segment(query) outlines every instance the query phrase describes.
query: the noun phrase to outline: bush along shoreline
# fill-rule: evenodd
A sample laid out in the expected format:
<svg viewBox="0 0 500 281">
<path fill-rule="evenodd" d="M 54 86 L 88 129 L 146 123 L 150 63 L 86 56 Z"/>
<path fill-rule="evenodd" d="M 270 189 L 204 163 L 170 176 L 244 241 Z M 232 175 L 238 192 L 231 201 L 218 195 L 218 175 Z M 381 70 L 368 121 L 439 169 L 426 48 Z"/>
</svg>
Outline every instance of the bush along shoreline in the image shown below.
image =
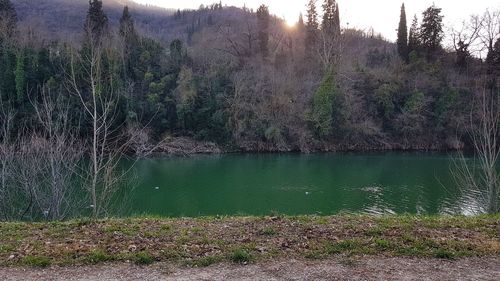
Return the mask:
<svg viewBox="0 0 500 281">
<path fill-rule="evenodd" d="M 295 216 L 251 217 L 155 218 L 108 219 L 95 221 L 79 220 L 43 223 L 7 222 L 0 223 L 0 266 L 27 266 L 44 267 L 53 265 L 70 266 L 111 262 L 132 262 L 138 264 L 150 264 L 156 262 L 170 262 L 188 266 L 208 266 L 215 263 L 226 262 L 244 264 L 281 258 L 314 259 L 325 259 L 337 256 L 350 257 L 368 256 L 434 258 L 452 259 L 475 256 L 500 256 L 500 215 L 488 215 L 471 217 L 453 216 L 416 216 L 406 215 L 392 216 L 338 215 L 334 216 Z"/>
</svg>

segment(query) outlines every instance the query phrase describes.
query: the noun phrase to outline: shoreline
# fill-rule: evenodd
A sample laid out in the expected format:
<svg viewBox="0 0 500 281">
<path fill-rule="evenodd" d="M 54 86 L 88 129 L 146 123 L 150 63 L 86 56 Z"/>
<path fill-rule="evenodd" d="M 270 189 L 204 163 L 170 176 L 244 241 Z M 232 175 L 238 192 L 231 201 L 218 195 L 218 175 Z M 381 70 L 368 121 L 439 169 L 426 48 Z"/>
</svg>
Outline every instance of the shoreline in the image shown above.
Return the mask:
<svg viewBox="0 0 500 281">
<path fill-rule="evenodd" d="M 149 144 L 138 147 L 132 149 L 133 154 L 139 155 L 166 156 L 214 155 L 223 154 L 280 154 L 284 153 L 299 154 L 341 153 L 375 153 L 398 152 L 435 152 L 440 153 L 461 151 L 470 151 L 462 146 L 458 147 L 451 147 L 445 144 L 424 146 L 396 144 L 396 143 L 388 146 L 378 145 L 371 146 L 345 145 L 335 145 L 324 143 L 316 147 L 304 150 L 297 147 L 287 149 L 270 147 L 266 149 L 250 149 L 242 147 L 216 144 L 215 142 L 205 141 L 199 141 L 186 137 L 172 137 L 156 145 Z"/>
</svg>

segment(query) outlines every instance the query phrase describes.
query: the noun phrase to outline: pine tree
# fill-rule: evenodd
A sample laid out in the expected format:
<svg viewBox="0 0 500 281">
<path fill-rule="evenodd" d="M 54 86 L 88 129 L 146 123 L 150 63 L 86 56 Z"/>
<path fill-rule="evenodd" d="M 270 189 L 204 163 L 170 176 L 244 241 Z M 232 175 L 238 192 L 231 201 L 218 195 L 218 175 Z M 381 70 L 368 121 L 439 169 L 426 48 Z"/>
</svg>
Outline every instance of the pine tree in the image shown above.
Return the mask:
<svg viewBox="0 0 500 281">
<path fill-rule="evenodd" d="M 15 81 L 16 95 L 18 102 L 22 102 L 25 93 L 26 79 L 25 62 L 25 58 L 24 54 L 21 50 L 17 56 L 16 63 L 16 68 L 14 72 L 15 77 Z"/>
<path fill-rule="evenodd" d="M 319 28 L 318 19 L 318 13 L 317 15 L 315 0 L 310 0 L 307 6 L 307 13 L 306 36 L 305 43 L 306 55 L 311 56 L 314 49 L 316 45 L 318 28 Z"/>
<path fill-rule="evenodd" d="M 134 25 L 134 22 L 129 12 L 128 6 L 125 6 L 123 11 L 122 16 L 120 19 L 120 25 L 119 32 L 122 37 L 127 38 L 135 37 L 137 36 Z"/>
<path fill-rule="evenodd" d="M 470 44 L 466 44 L 464 41 L 460 40 L 457 44 L 456 49 L 456 64 L 461 71 L 465 70 L 467 68 L 468 60 L 470 59 L 471 55 L 468 49 Z"/>
<path fill-rule="evenodd" d="M 443 39 L 443 23 L 442 25 L 443 17 L 441 14 L 442 9 L 433 5 L 427 9 L 423 12 L 423 16 L 422 23 L 420 29 L 420 38 L 423 50 L 428 58 L 430 60 L 441 47 L 441 43 Z"/>
<path fill-rule="evenodd" d="M 299 30 L 303 30 L 305 29 L 305 25 L 303 17 L 303 15 L 304 14 L 300 13 L 297 25 Z"/>
<path fill-rule="evenodd" d="M 340 27 L 339 10 L 338 5 L 335 0 L 325 0 L 324 4 L 323 5 L 323 12 L 324 10 L 323 16 L 322 23 L 321 27 L 323 31 L 327 32 L 330 36 L 335 37 L 339 34 L 340 34 Z"/>
<path fill-rule="evenodd" d="M 399 21 L 398 33 L 397 44 L 398 52 L 400 56 L 403 60 L 408 61 L 408 38 L 407 21 L 406 17 L 405 6 L 403 2 L 401 9 L 400 22 Z"/>
<path fill-rule="evenodd" d="M 0 98 L 6 100 L 15 101 L 13 96 L 16 92 L 15 83 L 15 78 L 14 73 L 16 65 L 16 57 L 14 52 L 11 48 L 7 47 L 8 48 L 0 48 L 0 94 L 2 95 Z"/>
<path fill-rule="evenodd" d="M 119 34 L 123 41 L 124 67 L 125 76 L 130 78 L 135 79 L 134 74 L 134 66 L 138 63 L 139 57 L 141 52 L 139 44 L 139 37 L 136 31 L 134 26 L 134 22 L 127 6 L 125 6 L 123 12 L 120 22 Z"/>
<path fill-rule="evenodd" d="M 269 30 L 270 15 L 268 7 L 264 5 L 262 5 L 258 8 L 257 13 L 257 15 L 259 27 L 259 35 L 258 33 L 260 50 L 261 52 L 263 57 L 267 57 L 268 55 L 269 33 L 268 28 Z"/>
<path fill-rule="evenodd" d="M 335 14 L 335 0 L 325 0 L 323 6 L 322 4 L 323 12 L 323 17 L 321 26 L 322 30 L 323 30 L 327 32 L 331 32 L 333 31 Z"/>
<path fill-rule="evenodd" d="M 0 0 L 0 44 L 4 38 L 11 38 L 14 33 L 16 28 L 17 22 L 17 14 L 15 9 L 13 5 L 10 0 Z"/>
<path fill-rule="evenodd" d="M 92 43 L 96 45 L 100 45 L 104 36 L 105 36 L 108 30 L 108 19 L 103 10 L 102 1 L 98 0 L 89 0 L 89 9 L 87 14 L 84 28 L 85 30 L 85 36 L 84 45 Z"/>
<path fill-rule="evenodd" d="M 418 19 L 416 15 L 415 15 L 411 26 L 409 31 L 408 48 L 408 54 L 410 55 L 411 53 L 416 54 L 419 52 L 420 46 L 419 30 L 418 23 Z"/>
</svg>

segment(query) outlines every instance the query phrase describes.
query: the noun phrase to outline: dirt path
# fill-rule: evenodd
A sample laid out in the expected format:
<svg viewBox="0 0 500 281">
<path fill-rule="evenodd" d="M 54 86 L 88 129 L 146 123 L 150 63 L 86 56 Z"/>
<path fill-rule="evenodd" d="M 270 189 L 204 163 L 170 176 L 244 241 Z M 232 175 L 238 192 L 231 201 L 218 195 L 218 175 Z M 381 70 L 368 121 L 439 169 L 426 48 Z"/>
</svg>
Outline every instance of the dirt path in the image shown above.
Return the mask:
<svg viewBox="0 0 500 281">
<path fill-rule="evenodd" d="M 339 258 L 320 261 L 307 261 L 293 260 L 245 265 L 221 264 L 203 268 L 188 268 L 174 266 L 162 263 L 143 267 L 127 264 L 112 264 L 96 266 L 72 267 L 53 267 L 45 269 L 25 268 L 0 268 L 0 280 L 10 281 L 15 280 L 37 281 L 54 280 L 139 280 L 144 281 L 167 280 L 324 280 L 435 280 L 443 281 L 448 280 L 482 280 L 495 281 L 500 280 L 500 257 L 491 257 L 487 258 L 466 258 L 453 261 L 434 259 L 382 258 L 365 258 L 356 260 Z"/>
</svg>

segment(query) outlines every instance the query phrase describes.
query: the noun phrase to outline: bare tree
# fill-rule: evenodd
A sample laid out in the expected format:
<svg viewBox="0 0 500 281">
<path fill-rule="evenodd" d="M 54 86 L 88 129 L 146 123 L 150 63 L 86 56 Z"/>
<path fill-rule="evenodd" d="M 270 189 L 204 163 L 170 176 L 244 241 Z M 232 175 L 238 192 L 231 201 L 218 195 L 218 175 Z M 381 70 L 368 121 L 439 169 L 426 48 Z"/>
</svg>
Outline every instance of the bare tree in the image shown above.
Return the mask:
<svg viewBox="0 0 500 281">
<path fill-rule="evenodd" d="M 466 158 L 461 152 L 455 161 L 452 171 L 455 181 L 461 192 L 466 195 L 470 194 L 474 194 L 482 209 L 481 212 L 496 213 L 500 212 L 500 179 L 497 171 L 497 167 L 500 154 L 500 143 L 498 139 L 500 126 L 500 99 L 498 90 L 488 90 L 484 85 L 478 92 L 476 99 L 476 106 L 470 117 L 470 126 L 469 133 L 474 150 L 474 156 L 470 159 Z"/>
<path fill-rule="evenodd" d="M 16 137 L 11 136 L 14 115 L 11 111 L 3 110 L 0 116 L 2 126 L 1 135 L 2 142 L 0 146 L 0 175 L 1 181 L 0 196 L 0 208 L 2 219 L 32 219 L 61 220 L 81 214 L 83 200 L 78 178 L 77 177 L 78 165 L 82 163 L 82 154 L 81 147 L 75 137 L 68 121 L 68 108 L 65 104 L 59 103 L 52 98 L 49 87 L 43 86 L 40 90 L 41 102 L 32 102 L 39 125 L 29 130 L 21 125 L 16 126 L 20 134 Z"/>
<path fill-rule="evenodd" d="M 479 35 L 480 39 L 483 44 L 485 50 L 490 51 L 492 50 L 495 42 L 500 35 L 500 10 L 492 11 L 487 10 L 482 17 L 481 24 L 481 30 Z"/>
<path fill-rule="evenodd" d="M 12 163 L 14 156 L 14 150 L 10 142 L 11 140 L 11 134 L 14 118 L 14 112 L 6 108 L 0 102 L 0 175 L 0 218 L 3 220 L 7 220 L 11 219 L 13 214 L 11 200 L 13 193 L 11 189 L 10 183 L 12 175 Z"/>
<path fill-rule="evenodd" d="M 42 86 L 40 92 L 41 102 L 32 102 L 32 104 L 39 122 L 42 128 L 42 132 L 38 139 L 41 140 L 41 150 L 43 172 L 41 178 L 40 183 L 45 183 L 47 187 L 43 204 L 45 218 L 52 220 L 59 220 L 64 219 L 71 215 L 79 212 L 82 209 L 83 195 L 80 189 L 81 182 L 78 181 L 77 176 L 78 167 L 82 162 L 83 153 L 79 142 L 75 136 L 75 129 L 70 127 L 69 116 L 69 104 L 54 99 L 49 86 Z M 36 137 L 32 137 L 32 141 L 36 140 Z"/>
<path fill-rule="evenodd" d="M 482 50 L 482 44 L 479 42 L 480 34 L 482 30 L 483 18 L 478 16 L 471 16 L 470 20 L 467 22 L 464 20 L 459 28 L 453 27 L 450 30 L 451 37 L 454 50 L 456 54 L 456 62 L 459 67 L 465 68 L 467 64 L 467 60 L 470 55 L 476 54 L 480 55 Z"/>
<path fill-rule="evenodd" d="M 93 33 L 91 24 L 87 24 L 87 37 L 86 48 L 80 52 L 72 51 L 69 69 L 66 81 L 67 89 L 78 97 L 84 113 L 91 125 L 91 138 L 88 151 L 90 158 L 90 164 L 88 168 L 81 169 L 80 173 L 82 180 L 88 182 L 86 186 L 90 199 L 90 206 L 93 218 L 107 215 L 115 198 L 116 192 L 125 185 L 129 173 L 134 165 L 121 169 L 120 164 L 129 146 L 140 132 L 130 137 L 123 129 L 125 123 L 118 121 L 118 104 L 122 94 L 116 85 L 115 76 L 104 68 L 103 58 L 114 59 L 113 48 L 105 45 L 104 35 L 99 33 Z"/>
<path fill-rule="evenodd" d="M 331 32 L 322 29 L 319 33 L 318 44 L 316 49 L 318 57 L 322 65 L 325 70 L 331 69 L 335 65 L 337 65 L 340 60 L 341 55 L 342 51 L 342 36 L 340 33 L 333 36 Z"/>
</svg>

